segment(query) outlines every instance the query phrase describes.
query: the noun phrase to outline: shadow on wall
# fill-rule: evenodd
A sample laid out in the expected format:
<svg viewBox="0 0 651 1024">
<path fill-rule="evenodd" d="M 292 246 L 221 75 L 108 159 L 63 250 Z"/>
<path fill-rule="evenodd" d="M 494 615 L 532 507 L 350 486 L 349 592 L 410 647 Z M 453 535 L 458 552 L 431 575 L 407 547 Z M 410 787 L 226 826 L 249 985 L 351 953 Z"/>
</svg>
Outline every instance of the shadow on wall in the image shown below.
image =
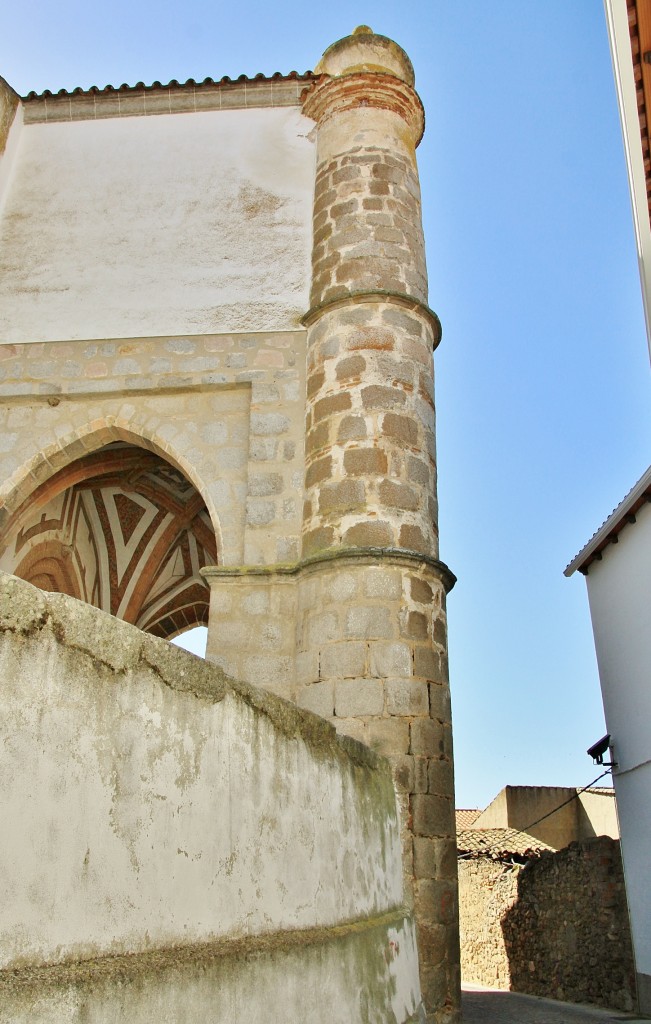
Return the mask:
<svg viewBox="0 0 651 1024">
<path fill-rule="evenodd" d="M 500 919 L 513 991 L 575 1002 L 583 1002 L 628 1011 L 635 1007 L 635 974 L 619 842 L 604 835 L 577 843 L 557 852 L 544 854 L 537 860 L 529 862 L 518 876 L 517 897 Z"/>
</svg>

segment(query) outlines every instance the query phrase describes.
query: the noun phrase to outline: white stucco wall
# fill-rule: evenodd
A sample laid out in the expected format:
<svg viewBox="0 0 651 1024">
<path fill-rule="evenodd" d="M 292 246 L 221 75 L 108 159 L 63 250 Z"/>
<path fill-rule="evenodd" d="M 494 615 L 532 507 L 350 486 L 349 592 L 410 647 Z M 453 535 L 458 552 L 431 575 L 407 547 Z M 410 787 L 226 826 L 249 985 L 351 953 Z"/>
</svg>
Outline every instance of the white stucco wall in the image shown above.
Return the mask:
<svg viewBox="0 0 651 1024">
<path fill-rule="evenodd" d="M 0 815 L 3 837 L 0 847 L 0 968 L 0 1012 L 0 1021 L 58 1024 L 82 1020 L 184 1024 L 188 1019 L 237 1024 L 263 1019 L 271 1006 L 287 1024 L 300 1024 L 306 1018 L 306 992 L 314 1022 L 402 1024 L 417 1011 L 420 999 L 414 923 L 403 903 L 400 827 L 389 765 L 316 717 L 270 695 L 225 678 L 219 669 L 69 597 L 46 594 L 13 577 L 0 574 Z"/>
<path fill-rule="evenodd" d="M 331 751 L 301 739 L 301 724 L 325 735 L 326 725 L 266 694 L 280 717 L 286 712 L 293 737 L 223 681 L 220 671 L 82 603 L 61 595 L 47 596 L 13 577 L 2 576 L 5 603 L 1 650 L 2 668 L 1 820 L 9 841 L 0 846 L 1 925 L 0 965 L 57 961 L 82 954 L 93 955 L 288 928 L 329 925 L 394 909 L 403 901 L 399 828 L 389 771 L 358 770 L 350 757 L 334 757 L 338 744 L 332 729 Z M 35 623 L 33 632 L 18 642 L 6 621 L 17 614 L 23 634 Z M 52 630 L 38 626 L 40 615 L 61 625 Z"/>
<path fill-rule="evenodd" d="M 315 149 L 309 137 L 313 124 L 294 107 L 215 111 L 20 125 L 0 215 L 0 343 L 299 329 L 298 319 L 308 307 Z"/>
<path fill-rule="evenodd" d="M 651 663 L 651 624 L 649 618 L 651 603 L 651 505 L 645 504 L 636 514 L 636 522 L 619 531 L 619 542 L 604 548 L 601 560 L 590 563 L 587 584 L 607 728 L 611 735 L 618 767 L 613 773 L 620 822 L 622 850 L 637 970 L 651 976 L 651 886 L 649 882 L 649 853 L 651 846 L 651 690 L 649 674 Z"/>
<path fill-rule="evenodd" d="M 636 86 L 632 60 L 627 0 L 604 0 L 604 4 L 621 122 L 624 148 L 628 174 L 643 302 L 647 329 L 647 338 L 651 354 L 651 232 L 644 161 L 641 139 Z"/>
</svg>

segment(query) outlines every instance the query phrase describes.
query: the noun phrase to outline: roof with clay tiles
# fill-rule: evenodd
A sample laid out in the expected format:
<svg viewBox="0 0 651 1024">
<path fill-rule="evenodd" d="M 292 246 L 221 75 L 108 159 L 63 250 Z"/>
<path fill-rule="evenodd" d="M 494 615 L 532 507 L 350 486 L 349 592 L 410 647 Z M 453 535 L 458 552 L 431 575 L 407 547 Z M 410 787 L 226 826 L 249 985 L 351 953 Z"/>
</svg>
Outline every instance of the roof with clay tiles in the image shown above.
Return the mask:
<svg viewBox="0 0 651 1024">
<path fill-rule="evenodd" d="M 228 86 L 245 83 L 250 84 L 261 82 L 266 83 L 273 82 L 298 80 L 303 81 L 311 81 L 316 77 L 313 71 L 308 71 L 301 73 L 293 71 L 286 74 L 275 72 L 269 76 L 259 73 L 251 77 L 243 74 L 234 79 L 223 75 L 219 80 L 208 77 L 200 81 L 190 78 L 183 82 L 173 79 L 166 84 L 156 81 L 148 85 L 141 81 L 132 86 L 127 83 L 116 86 L 108 84 L 101 88 L 95 85 L 85 88 L 78 86 L 71 90 L 61 89 L 56 92 L 46 89 L 41 94 L 31 90 L 23 99 L 27 101 L 58 96 L 63 97 L 72 97 L 89 95 L 110 94 L 118 92 L 125 93 L 140 91 L 193 89 L 202 86 Z"/>
<path fill-rule="evenodd" d="M 647 58 L 651 48 L 651 0 L 627 0 L 627 8 L 631 46 L 631 53 L 636 93 L 641 144 L 647 190 L 647 205 L 651 213 L 651 148 L 649 134 L 649 110 L 651 106 L 651 67 Z"/>
<path fill-rule="evenodd" d="M 457 836 L 457 854 L 472 857 L 486 856 L 495 859 L 511 856 L 528 857 L 538 856 L 545 851 L 551 851 L 553 848 L 530 835 L 511 828 L 488 828 L 484 829 L 461 829 Z"/>
<path fill-rule="evenodd" d="M 32 91 L 22 100 L 25 122 L 73 121 L 162 114 L 249 108 L 297 106 L 306 87 L 317 78 L 311 70 L 300 74 L 294 71 L 286 75 L 277 72 L 270 76 L 258 74 L 253 77 L 242 75 L 235 79 L 225 76 L 218 80 L 208 77 L 201 81 L 190 79 L 182 83 L 174 79 L 166 84 L 156 81 L 149 85 L 139 82 L 132 86 L 125 83 L 117 87 L 109 85 L 102 88 L 95 86 L 85 89 L 78 87 L 70 91 L 62 89 L 57 92 L 46 90 L 39 94 Z"/>
<path fill-rule="evenodd" d="M 456 820 L 456 825 L 457 831 L 470 828 L 481 813 L 481 809 L 462 809 L 458 808 L 455 812 Z"/>
</svg>

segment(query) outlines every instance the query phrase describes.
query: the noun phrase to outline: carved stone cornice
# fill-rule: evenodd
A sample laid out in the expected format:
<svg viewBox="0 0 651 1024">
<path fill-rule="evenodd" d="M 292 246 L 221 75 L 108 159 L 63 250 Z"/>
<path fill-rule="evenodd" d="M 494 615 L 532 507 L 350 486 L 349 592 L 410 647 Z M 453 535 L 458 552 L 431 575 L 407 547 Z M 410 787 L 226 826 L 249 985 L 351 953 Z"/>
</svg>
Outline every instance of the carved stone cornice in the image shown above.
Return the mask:
<svg viewBox="0 0 651 1024">
<path fill-rule="evenodd" d="M 348 564 L 367 565 L 392 564 L 427 573 L 440 580 L 446 593 L 450 592 L 458 579 L 447 565 L 433 556 L 403 548 L 359 547 L 340 547 L 311 555 L 296 562 L 265 565 L 241 565 L 237 566 L 207 565 L 199 570 L 201 576 L 208 580 L 230 578 L 289 578 L 323 569 L 326 565 L 341 562 Z"/>
<path fill-rule="evenodd" d="M 337 78 L 322 74 L 302 95 L 303 113 L 317 122 L 320 127 L 334 116 L 345 111 L 365 107 L 391 111 L 398 114 L 410 128 L 415 146 L 419 143 L 424 131 L 425 122 L 423 105 L 416 91 L 404 82 L 390 74 L 373 72 L 355 72 Z"/>
</svg>

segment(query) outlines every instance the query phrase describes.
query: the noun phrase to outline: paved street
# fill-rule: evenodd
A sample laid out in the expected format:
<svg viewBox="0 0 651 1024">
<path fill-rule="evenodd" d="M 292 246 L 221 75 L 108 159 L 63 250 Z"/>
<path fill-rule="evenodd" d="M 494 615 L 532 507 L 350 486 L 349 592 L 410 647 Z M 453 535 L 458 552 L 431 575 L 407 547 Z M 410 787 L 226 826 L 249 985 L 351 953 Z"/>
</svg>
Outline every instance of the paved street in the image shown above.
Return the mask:
<svg viewBox="0 0 651 1024">
<path fill-rule="evenodd" d="M 625 1021 L 632 1024 L 643 1019 L 617 1010 L 606 1010 L 566 1003 L 513 993 L 479 988 L 464 985 L 462 997 L 463 1013 L 463 1024 L 608 1024 Z"/>
</svg>

